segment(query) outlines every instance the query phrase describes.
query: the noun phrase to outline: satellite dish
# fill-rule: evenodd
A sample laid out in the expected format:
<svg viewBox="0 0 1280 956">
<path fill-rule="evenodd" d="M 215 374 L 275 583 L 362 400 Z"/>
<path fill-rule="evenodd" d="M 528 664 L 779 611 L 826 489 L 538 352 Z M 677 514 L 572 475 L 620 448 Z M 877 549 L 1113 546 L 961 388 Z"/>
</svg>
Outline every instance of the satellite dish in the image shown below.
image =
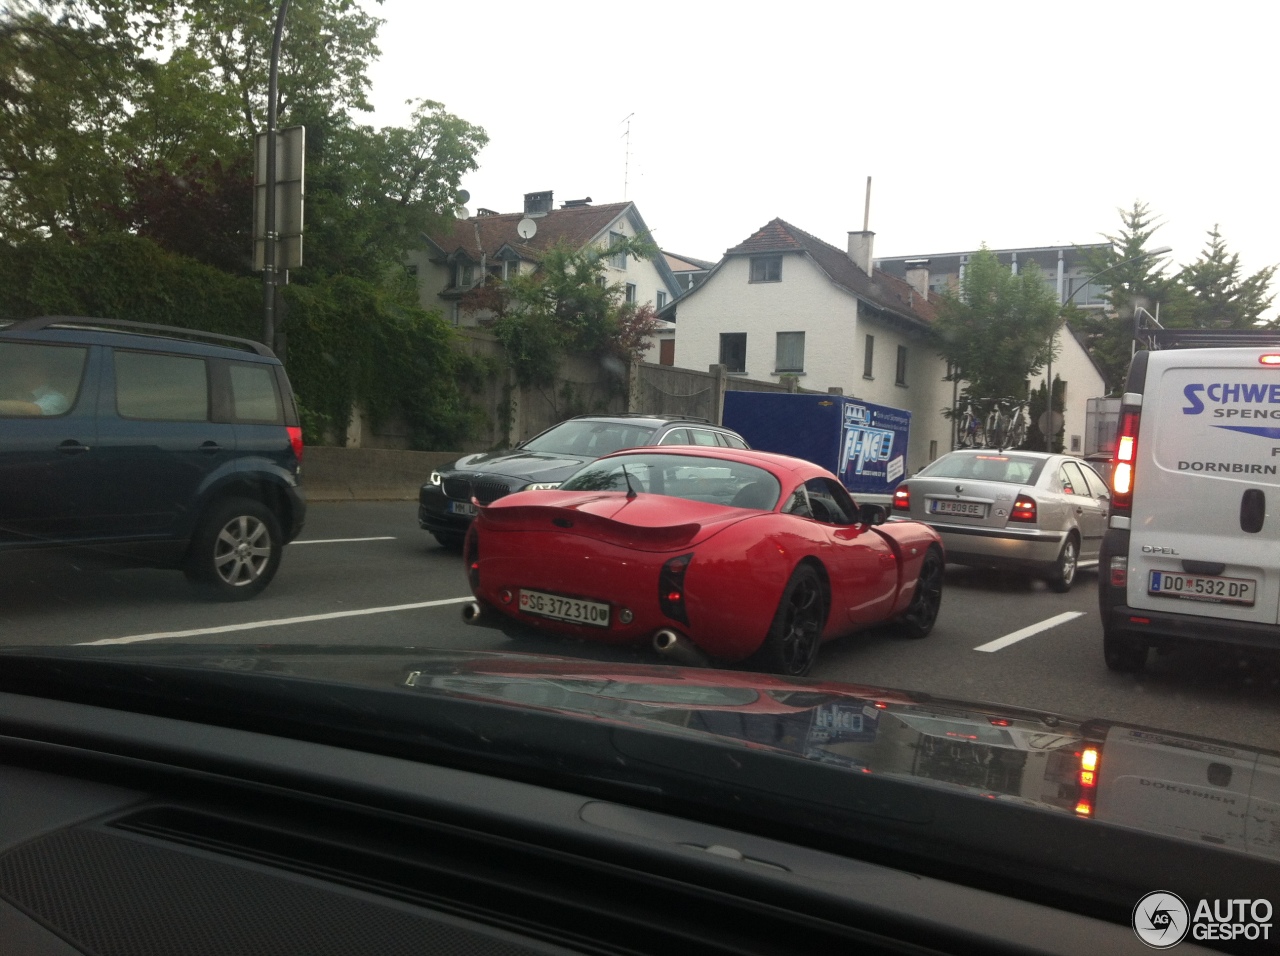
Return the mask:
<svg viewBox="0 0 1280 956">
<path fill-rule="evenodd" d="M 471 199 L 469 191 L 462 189 L 458 189 L 456 196 L 456 203 L 459 205 L 464 205 Z"/>
<path fill-rule="evenodd" d="M 527 240 L 532 238 L 537 232 L 537 226 L 535 221 L 531 218 L 525 217 L 517 224 L 517 233 L 523 239 Z"/>
<path fill-rule="evenodd" d="M 457 205 L 454 209 L 454 214 L 456 218 L 464 220 L 470 218 L 471 214 L 469 210 L 463 205 Z"/>
</svg>

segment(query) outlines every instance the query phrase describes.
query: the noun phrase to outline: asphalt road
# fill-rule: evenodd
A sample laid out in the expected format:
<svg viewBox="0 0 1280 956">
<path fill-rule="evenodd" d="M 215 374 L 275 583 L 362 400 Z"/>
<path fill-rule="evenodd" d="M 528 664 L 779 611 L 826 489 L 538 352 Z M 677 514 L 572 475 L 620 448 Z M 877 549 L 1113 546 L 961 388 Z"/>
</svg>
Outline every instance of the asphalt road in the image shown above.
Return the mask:
<svg viewBox="0 0 1280 956">
<path fill-rule="evenodd" d="M 0 645 L 118 644 L 157 641 L 216 643 L 321 643 L 510 650 L 514 644 L 501 633 L 462 624 L 459 606 L 470 596 L 458 554 L 440 549 L 417 525 L 412 501 L 311 504 L 304 535 L 287 549 L 279 576 L 263 594 L 248 603 L 222 604 L 199 599 L 179 572 L 118 568 L 47 553 L 0 556 Z M 1280 746 L 1280 656 L 1239 657 L 1205 650 L 1183 651 L 1153 659 L 1141 678 L 1111 674 L 1102 661 L 1095 572 L 1082 572 L 1073 591 L 1063 595 L 1015 577 L 948 566 L 942 613 L 933 634 L 921 641 L 905 640 L 886 627 L 824 646 L 813 676 L 1035 708 L 1080 717 L 1105 717 L 1268 747 Z M 602 659 L 651 661 L 645 652 L 536 639 L 520 642 L 519 649 Z"/>
</svg>

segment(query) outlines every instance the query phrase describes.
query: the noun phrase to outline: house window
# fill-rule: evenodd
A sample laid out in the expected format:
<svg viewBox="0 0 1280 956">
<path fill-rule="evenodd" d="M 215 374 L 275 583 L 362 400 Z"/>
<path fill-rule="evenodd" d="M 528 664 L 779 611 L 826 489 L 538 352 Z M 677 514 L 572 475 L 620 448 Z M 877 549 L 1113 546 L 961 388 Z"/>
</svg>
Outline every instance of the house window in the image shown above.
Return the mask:
<svg viewBox="0 0 1280 956">
<path fill-rule="evenodd" d="M 506 260 L 504 268 L 504 278 L 509 279 L 519 274 L 519 260 Z"/>
<path fill-rule="evenodd" d="M 895 381 L 897 385 L 903 386 L 907 386 L 907 358 L 908 352 L 907 347 L 899 345 L 897 349 L 897 364 L 896 377 Z"/>
<path fill-rule="evenodd" d="M 938 442 L 935 440 L 931 440 L 929 446 L 929 460 L 932 461 L 938 457 L 937 448 L 938 450 Z"/>
<path fill-rule="evenodd" d="M 627 283 L 625 287 L 625 301 L 630 304 L 635 304 L 637 299 L 637 286 L 633 283 Z"/>
<path fill-rule="evenodd" d="M 874 336 L 869 334 L 865 338 L 864 366 L 863 377 L 867 379 L 873 379 Z"/>
<path fill-rule="evenodd" d="M 626 270 L 627 256 L 625 252 L 609 256 L 609 264 L 614 268 Z M 623 243 L 627 239 L 624 234 L 610 231 L 609 236 L 609 243 L 610 247 Z"/>
<path fill-rule="evenodd" d="M 468 287 L 472 285 L 474 280 L 474 266 L 469 263 L 459 262 L 456 267 L 455 278 L 455 285 L 459 287 Z"/>
<path fill-rule="evenodd" d="M 801 332 L 777 332 L 775 371 L 779 373 L 791 373 L 804 372 L 804 355 L 805 333 Z"/>
<path fill-rule="evenodd" d="M 724 365 L 729 372 L 744 373 L 746 369 L 746 333 L 720 333 L 720 364 Z"/>
<path fill-rule="evenodd" d="M 657 291 L 656 308 L 660 310 L 667 304 L 668 296 L 666 292 L 662 291 Z"/>
<path fill-rule="evenodd" d="M 671 338 L 660 340 L 659 345 L 659 364 L 666 366 L 674 366 L 674 361 L 675 341 Z"/>
<path fill-rule="evenodd" d="M 774 256 L 755 256 L 750 258 L 750 282 L 778 282 L 781 278 L 781 264 L 782 258 L 779 254 Z"/>
</svg>

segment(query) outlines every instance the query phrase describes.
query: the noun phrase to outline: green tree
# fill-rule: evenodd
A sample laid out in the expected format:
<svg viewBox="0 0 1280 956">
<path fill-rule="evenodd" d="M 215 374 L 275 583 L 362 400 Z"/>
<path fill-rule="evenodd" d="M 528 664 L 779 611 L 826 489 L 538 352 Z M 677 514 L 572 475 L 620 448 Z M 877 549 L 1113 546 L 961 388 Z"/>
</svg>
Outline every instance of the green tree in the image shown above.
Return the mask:
<svg viewBox="0 0 1280 956">
<path fill-rule="evenodd" d="M 1160 315 L 1161 324 L 1168 328 L 1218 328 L 1245 329 L 1259 326 L 1263 312 L 1274 302 L 1275 294 L 1269 291 L 1277 266 L 1268 266 L 1249 276 L 1242 275 L 1238 253 L 1229 253 L 1216 224 L 1208 233 L 1208 241 L 1199 258 L 1183 267 L 1174 278 Z"/>
<path fill-rule="evenodd" d="M 621 362 L 639 357 L 644 338 L 656 327 L 656 316 L 625 300 L 624 286 L 607 282 L 607 258 L 623 254 L 644 260 L 658 253 L 657 247 L 646 237 L 629 237 L 603 250 L 592 247 L 574 248 L 562 241 L 546 252 L 537 270 L 512 277 L 469 300 L 467 305 L 474 310 L 486 310 L 494 315 L 492 330 L 503 344 L 520 384 L 546 386 L 553 384 L 561 355 L 571 351 L 585 352 Z"/>
<path fill-rule="evenodd" d="M 1034 263 L 1015 274 L 984 246 L 968 261 L 959 290 L 943 292 L 933 328 L 937 349 L 952 371 L 952 378 L 965 382 L 961 397 L 983 415 L 999 400 L 1011 398 L 1019 402 L 1027 397 L 1027 379 L 1040 370 L 1051 356 L 1051 338 L 1059 322 L 1059 306 L 1055 295 Z"/>
<path fill-rule="evenodd" d="M 1118 210 L 1122 224 L 1117 233 L 1102 235 L 1111 244 L 1106 250 L 1088 250 L 1085 263 L 1091 275 L 1105 272 L 1107 291 L 1103 294 L 1109 308 L 1099 312 L 1080 310 L 1073 301 L 1067 309 L 1067 321 L 1082 336 L 1091 355 L 1103 374 L 1109 394 L 1118 391 L 1123 384 L 1131 358 L 1135 307 L 1153 310 L 1155 303 L 1166 301 L 1170 283 L 1160 257 L 1144 257 L 1151 239 L 1161 225 L 1146 203 L 1135 200 L 1131 208 Z"/>
</svg>

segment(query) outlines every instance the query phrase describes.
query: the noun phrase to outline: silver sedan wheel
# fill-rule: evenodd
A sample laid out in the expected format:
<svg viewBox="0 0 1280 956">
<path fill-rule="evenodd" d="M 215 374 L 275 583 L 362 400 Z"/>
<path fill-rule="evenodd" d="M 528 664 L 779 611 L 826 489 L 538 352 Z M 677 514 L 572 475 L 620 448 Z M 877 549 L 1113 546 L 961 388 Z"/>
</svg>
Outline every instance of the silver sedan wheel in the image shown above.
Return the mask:
<svg viewBox="0 0 1280 956">
<path fill-rule="evenodd" d="M 262 576 L 272 555 L 272 540 L 266 524 L 253 515 L 238 515 L 230 520 L 219 532 L 215 541 L 214 568 L 219 578 L 229 586 L 241 587 L 253 584 Z"/>
</svg>

